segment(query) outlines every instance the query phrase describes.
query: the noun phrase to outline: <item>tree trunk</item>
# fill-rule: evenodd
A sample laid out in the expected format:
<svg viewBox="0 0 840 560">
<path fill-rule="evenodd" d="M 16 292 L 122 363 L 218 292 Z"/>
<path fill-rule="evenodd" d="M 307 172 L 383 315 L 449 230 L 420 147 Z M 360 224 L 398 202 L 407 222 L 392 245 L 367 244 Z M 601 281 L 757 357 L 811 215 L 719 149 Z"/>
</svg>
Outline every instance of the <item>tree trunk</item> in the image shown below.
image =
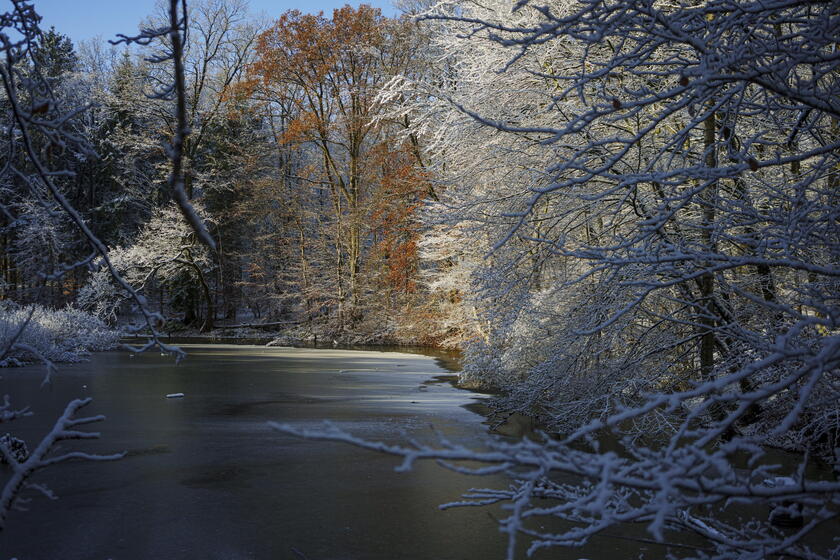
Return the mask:
<svg viewBox="0 0 840 560">
<path fill-rule="evenodd" d="M 715 284 L 714 273 L 708 269 L 712 265 L 708 261 L 705 265 L 707 269 L 700 278 L 700 296 L 698 308 L 700 315 L 700 322 L 702 332 L 699 353 L 701 379 L 710 379 L 714 368 L 715 328 L 715 317 L 713 312 Z M 713 233 L 715 225 L 715 208 L 717 196 L 717 181 L 708 186 L 702 196 L 702 234 L 704 250 L 711 253 L 715 251 L 715 243 Z M 714 111 L 704 121 L 704 141 L 705 161 L 707 168 L 714 169 L 717 165 L 715 142 L 716 126 L 716 115 Z"/>
</svg>

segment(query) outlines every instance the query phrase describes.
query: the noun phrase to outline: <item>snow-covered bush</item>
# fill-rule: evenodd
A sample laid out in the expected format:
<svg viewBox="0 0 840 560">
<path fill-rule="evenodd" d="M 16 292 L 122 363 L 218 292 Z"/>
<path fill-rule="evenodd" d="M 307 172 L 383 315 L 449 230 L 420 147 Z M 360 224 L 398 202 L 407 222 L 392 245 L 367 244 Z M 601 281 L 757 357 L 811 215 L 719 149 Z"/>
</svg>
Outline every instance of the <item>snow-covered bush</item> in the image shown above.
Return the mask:
<svg viewBox="0 0 840 560">
<path fill-rule="evenodd" d="M 0 348 L 12 347 L 0 363 L 0 367 L 4 367 L 44 361 L 55 362 L 77 362 L 82 360 L 91 352 L 107 350 L 116 347 L 120 334 L 106 325 L 99 319 L 86 312 L 70 307 L 57 310 L 36 305 L 28 306 L 21 306 L 3 300 L 0 304 Z M 17 336 L 22 325 L 28 321 L 26 328 Z"/>
</svg>

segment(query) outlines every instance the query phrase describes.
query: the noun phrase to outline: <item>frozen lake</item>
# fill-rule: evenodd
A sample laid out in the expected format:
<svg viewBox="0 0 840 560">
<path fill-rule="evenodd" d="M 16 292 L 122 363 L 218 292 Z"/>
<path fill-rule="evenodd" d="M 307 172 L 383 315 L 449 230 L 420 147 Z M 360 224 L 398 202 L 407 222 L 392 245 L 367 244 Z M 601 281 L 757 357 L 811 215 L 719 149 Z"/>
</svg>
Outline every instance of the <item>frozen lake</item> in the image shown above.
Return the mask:
<svg viewBox="0 0 840 560">
<path fill-rule="evenodd" d="M 358 435 L 396 443 L 405 432 L 432 440 L 431 425 L 454 440 L 477 441 L 487 430 L 482 417 L 464 408 L 478 397 L 436 378 L 449 373 L 428 356 L 383 352 L 199 345 L 185 347 L 190 356 L 179 365 L 155 352 L 132 356 L 122 352 L 103 353 L 84 364 L 62 365 L 51 386 L 40 388 L 44 368 L 35 367 L 0 370 L 0 394 L 13 394 L 15 404 L 30 404 L 37 415 L 15 422 L 14 432 L 33 446 L 72 398 L 91 396 L 94 400 L 85 413 L 107 415 L 107 421 L 90 427 L 103 435 L 97 442 L 70 442 L 66 447 L 108 453 L 127 451 L 128 457 L 115 463 L 70 462 L 42 472 L 38 478 L 60 497 L 54 502 L 37 496 L 26 512 L 13 512 L 0 539 L 0 559 L 236 559 L 241 558 L 302 559 L 459 559 L 503 557 L 505 540 L 487 510 L 475 508 L 441 511 L 436 506 L 456 498 L 471 487 L 501 482 L 457 475 L 432 464 L 419 464 L 410 474 L 393 472 L 399 460 L 343 444 L 296 439 L 273 431 L 266 424 L 270 419 L 313 428 L 327 418 Z M 165 394 L 184 392 L 184 399 L 166 399 Z"/>
<path fill-rule="evenodd" d="M 451 440 L 477 445 L 488 435 L 484 417 L 471 411 L 482 395 L 454 388 L 445 378 L 451 374 L 434 357 L 392 352 L 278 348 L 224 345 L 184 345 L 190 356 L 177 366 L 170 357 L 151 352 L 134 356 L 124 352 L 101 353 L 87 363 L 63 365 L 50 386 L 42 388 L 43 367 L 0 370 L 0 394 L 12 394 L 16 405 L 30 404 L 36 415 L 14 422 L 14 433 L 34 446 L 71 399 L 90 396 L 95 400 L 83 412 L 108 416 L 106 421 L 89 427 L 103 434 L 99 441 L 68 443 L 65 449 L 80 449 L 102 453 L 127 452 L 127 458 L 113 463 L 74 462 L 51 467 L 37 477 L 60 497 L 56 502 L 36 496 L 27 512 L 12 512 L 5 532 L 0 534 L 0 560 L 107 559 L 255 559 L 462 560 L 503 558 L 506 541 L 495 520 L 506 516 L 500 507 L 439 510 L 437 505 L 455 500 L 472 487 L 506 487 L 502 477 L 466 477 L 422 461 L 409 473 L 394 472 L 400 460 L 340 443 L 302 440 L 269 429 L 268 420 L 314 429 L 327 419 L 361 437 L 394 443 L 406 441 L 405 434 L 434 442 L 432 426 Z M 624 527 L 579 549 L 541 550 L 534 558 L 621 560 L 643 553 L 647 559 L 664 558 L 664 548 L 634 538 L 650 539 L 643 526 Z M 184 399 L 166 399 L 170 393 L 185 393 Z M 524 542 L 517 557 L 526 557 Z"/>
</svg>

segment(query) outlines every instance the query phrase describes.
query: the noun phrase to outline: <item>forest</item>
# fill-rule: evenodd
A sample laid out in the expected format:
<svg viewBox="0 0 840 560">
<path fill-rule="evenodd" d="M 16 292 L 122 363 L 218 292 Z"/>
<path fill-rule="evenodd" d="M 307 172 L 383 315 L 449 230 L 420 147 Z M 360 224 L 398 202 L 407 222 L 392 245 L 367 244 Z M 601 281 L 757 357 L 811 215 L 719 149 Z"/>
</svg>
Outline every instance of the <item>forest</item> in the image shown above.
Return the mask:
<svg viewBox="0 0 840 560">
<path fill-rule="evenodd" d="M 673 540 L 672 531 L 689 531 L 698 540 L 676 558 L 839 558 L 839 543 L 808 540 L 837 524 L 840 500 L 840 5 L 831 0 L 569 0 L 405 1 L 397 18 L 364 4 L 317 15 L 288 10 L 265 21 L 251 16 L 246 0 L 167 0 L 139 32 L 75 45 L 59 28 L 40 29 L 37 2 L 13 1 L 0 18 L 0 125 L 0 367 L 42 363 L 50 376 L 61 375 L 59 362 L 75 362 L 132 336 L 138 349 L 181 355 L 168 336 L 247 336 L 267 332 L 281 345 L 414 345 L 458 350 L 461 354 L 460 386 L 493 392 L 489 405 L 497 423 L 517 414 L 534 420 L 542 436 L 470 447 L 447 441 L 379 444 L 332 425 L 313 431 L 278 421 L 273 428 L 300 437 L 343 442 L 404 458 L 404 467 L 429 458 L 466 475 L 506 474 L 509 486 L 475 491 L 450 506 L 506 504 L 507 558 L 524 538 L 531 554 L 546 548 L 578 546 L 620 524 L 641 523 L 653 541 Z M 30 411 L 11 394 L 0 407 L 0 456 L 10 469 L 1 473 L 0 530 L 26 492 L 40 491 L 31 475 L 63 460 L 112 458 L 78 452 L 49 456 L 56 441 L 89 437 L 76 426 L 100 419 L 74 416 L 86 402 L 72 403 L 30 461 L 14 455 L 14 421 Z M 764 460 L 767 449 L 783 449 L 798 458 L 787 471 Z M 541 529 L 540 518 L 562 519 L 563 530 Z M 830 473 L 817 479 L 805 473 L 813 463 Z"/>
</svg>

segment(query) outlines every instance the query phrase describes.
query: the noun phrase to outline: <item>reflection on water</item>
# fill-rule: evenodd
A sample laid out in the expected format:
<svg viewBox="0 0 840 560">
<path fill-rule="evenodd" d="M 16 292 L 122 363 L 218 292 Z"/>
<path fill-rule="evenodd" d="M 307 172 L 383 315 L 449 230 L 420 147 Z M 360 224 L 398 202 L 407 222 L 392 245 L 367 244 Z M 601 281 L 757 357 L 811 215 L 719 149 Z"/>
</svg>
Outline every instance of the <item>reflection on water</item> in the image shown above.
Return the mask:
<svg viewBox="0 0 840 560">
<path fill-rule="evenodd" d="M 16 403 L 31 404 L 37 415 L 14 423 L 17 435 L 35 443 L 71 398 L 90 396 L 95 400 L 86 412 L 107 415 L 99 441 L 73 443 L 74 448 L 107 453 L 126 450 L 126 458 L 114 464 L 71 463 L 49 469 L 38 477 L 61 497 L 55 502 L 36 498 L 28 511 L 12 513 L 6 533 L 0 535 L 0 558 L 43 559 L 237 559 L 241 558 L 374 559 L 466 559 L 503 557 L 505 542 L 495 520 L 506 516 L 500 508 L 467 508 L 439 511 L 438 505 L 455 499 L 472 486 L 506 485 L 502 478 L 471 479 L 422 462 L 410 474 L 395 473 L 396 459 L 338 443 L 306 441 L 275 433 L 266 426 L 268 419 L 316 428 L 326 418 L 359 436 L 391 442 L 404 441 L 407 434 L 432 440 L 432 426 L 452 441 L 474 444 L 487 432 L 481 416 L 467 409 L 478 397 L 447 384 L 450 374 L 428 356 L 384 352 L 227 346 L 193 346 L 187 359 L 176 366 L 169 357 L 148 353 L 134 356 L 117 352 L 96 355 L 90 363 L 64 366 L 48 388 L 39 389 L 43 373 L 38 367 L 2 371 L 0 394 L 14 394 Z M 624 559 L 649 546 L 626 541 L 627 534 L 616 534 L 581 550 L 540 552 L 536 558 L 575 558 Z M 184 399 L 166 399 L 166 394 L 183 392 Z M 645 558 L 663 557 L 652 546 Z"/>
</svg>

